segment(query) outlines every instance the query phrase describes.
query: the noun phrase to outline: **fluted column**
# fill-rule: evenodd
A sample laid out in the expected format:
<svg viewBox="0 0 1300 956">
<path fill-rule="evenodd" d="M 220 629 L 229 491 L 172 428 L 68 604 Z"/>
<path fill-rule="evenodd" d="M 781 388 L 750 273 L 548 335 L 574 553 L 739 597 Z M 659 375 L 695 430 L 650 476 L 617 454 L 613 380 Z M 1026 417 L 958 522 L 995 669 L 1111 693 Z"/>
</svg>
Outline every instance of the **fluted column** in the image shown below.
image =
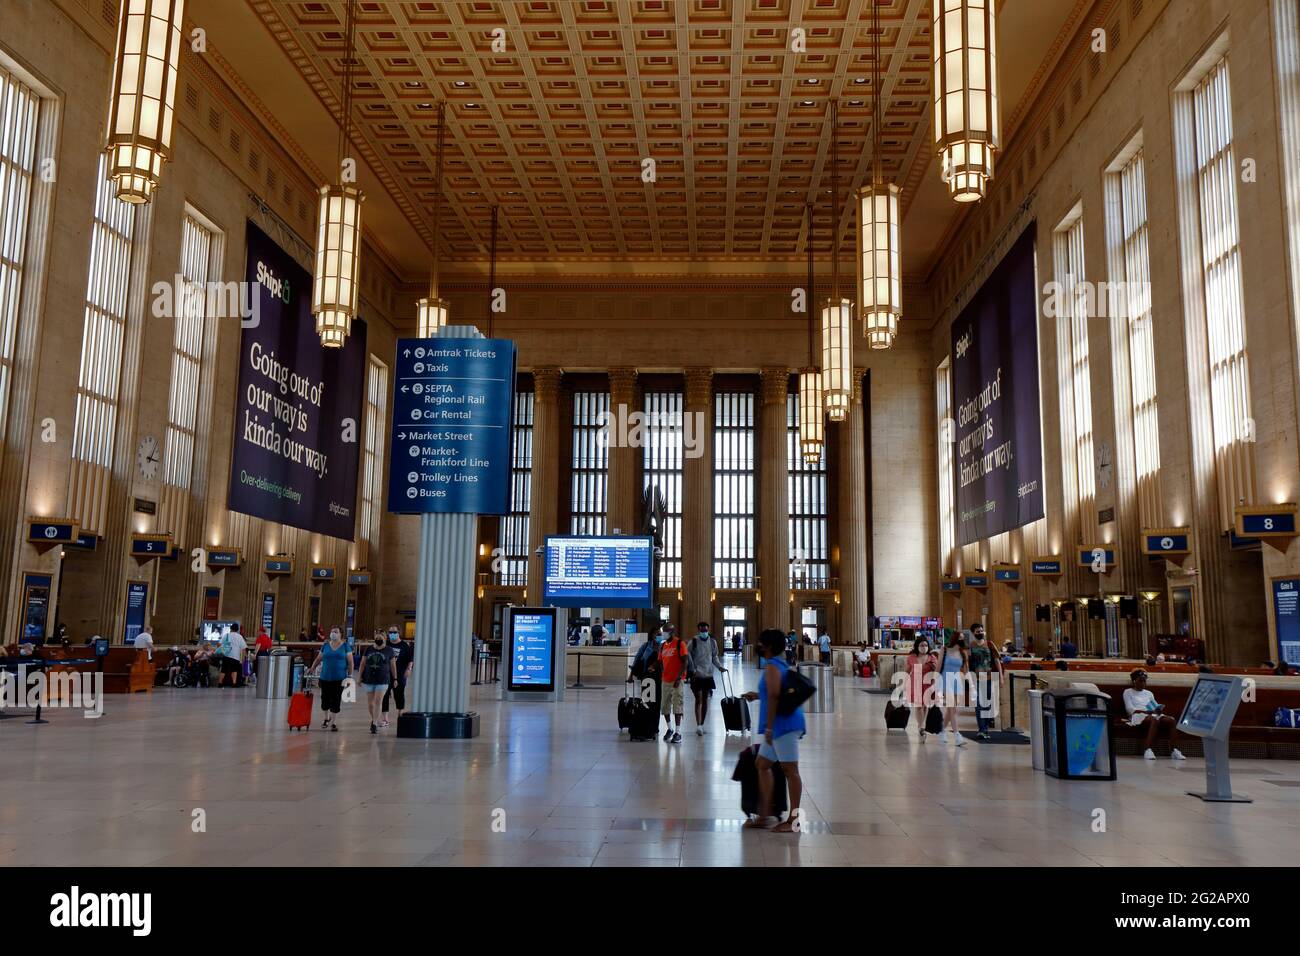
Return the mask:
<svg viewBox="0 0 1300 956">
<path fill-rule="evenodd" d="M 868 547 L 866 498 L 866 466 L 863 395 L 864 370 L 856 367 L 853 373 L 851 402 L 847 418 L 838 428 L 840 474 L 838 483 L 840 534 L 840 634 L 833 635 L 836 643 L 855 643 L 869 638 L 867 575 L 869 558 Z"/>
<path fill-rule="evenodd" d="M 420 566 L 417 579 L 415 657 L 410 684 L 410 710 L 415 713 L 436 714 L 465 714 L 469 709 L 469 682 L 476 543 L 476 514 L 424 514 L 420 516 Z"/>
<path fill-rule="evenodd" d="M 712 369 L 705 367 L 685 368 L 685 388 L 683 437 L 689 421 L 695 440 L 694 448 L 684 448 L 683 469 L 683 565 L 682 569 L 683 603 L 682 631 L 693 634 L 696 622 L 707 621 L 713 629 L 712 601 L 713 509 L 713 468 Z"/>
<path fill-rule="evenodd" d="M 783 367 L 767 367 L 762 369 L 760 509 L 760 567 L 762 603 L 759 614 L 761 627 L 778 627 L 786 630 L 790 625 L 788 474 L 787 443 L 787 398 L 790 369 Z"/>
<path fill-rule="evenodd" d="M 543 591 L 544 559 L 535 553 L 544 543 L 545 537 L 558 531 L 559 434 L 560 424 L 559 394 L 562 372 L 556 367 L 540 367 L 533 370 L 535 390 L 530 505 L 527 599 L 536 606 L 541 604 Z"/>
<path fill-rule="evenodd" d="M 608 450 L 607 530 L 612 533 L 616 528 L 624 534 L 634 533 L 640 530 L 636 520 L 638 492 L 637 483 L 636 455 L 642 450 L 622 441 L 613 441 Z M 630 367 L 615 367 L 608 370 L 611 423 L 611 438 L 618 437 L 617 423 L 627 421 L 631 413 L 638 410 L 636 395 L 637 370 Z"/>
</svg>

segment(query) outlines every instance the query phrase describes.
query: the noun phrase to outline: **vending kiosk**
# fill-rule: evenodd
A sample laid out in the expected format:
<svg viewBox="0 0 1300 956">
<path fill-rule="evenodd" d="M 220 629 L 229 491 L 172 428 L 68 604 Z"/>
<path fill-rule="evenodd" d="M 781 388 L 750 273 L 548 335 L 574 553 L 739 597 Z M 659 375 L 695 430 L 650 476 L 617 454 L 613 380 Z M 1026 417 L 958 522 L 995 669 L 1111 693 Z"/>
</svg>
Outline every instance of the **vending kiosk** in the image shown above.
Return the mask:
<svg viewBox="0 0 1300 956">
<path fill-rule="evenodd" d="M 1202 738 L 1206 771 L 1206 792 L 1187 791 L 1188 794 L 1207 802 L 1254 802 L 1249 798 L 1232 794 L 1229 766 L 1228 741 L 1231 724 L 1241 700 L 1244 681 L 1239 675 L 1200 674 L 1177 725 L 1179 731 Z"/>
</svg>

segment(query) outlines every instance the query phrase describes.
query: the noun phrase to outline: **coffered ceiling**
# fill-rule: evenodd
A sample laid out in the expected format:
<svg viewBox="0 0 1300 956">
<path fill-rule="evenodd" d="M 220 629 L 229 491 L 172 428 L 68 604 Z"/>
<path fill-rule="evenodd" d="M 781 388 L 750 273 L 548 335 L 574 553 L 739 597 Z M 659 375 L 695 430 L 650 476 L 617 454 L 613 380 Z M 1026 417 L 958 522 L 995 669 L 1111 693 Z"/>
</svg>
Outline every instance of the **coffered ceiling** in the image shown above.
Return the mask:
<svg viewBox="0 0 1300 956">
<path fill-rule="evenodd" d="M 505 269 L 570 273 L 793 270 L 804 260 L 806 202 L 815 204 L 816 245 L 826 254 L 834 226 L 846 257 L 853 249 L 851 192 L 870 175 L 873 107 L 872 0 L 360 0 L 357 5 L 353 148 L 362 164 L 369 232 L 411 281 L 423 276 L 432 244 L 438 102 L 447 103 L 447 144 L 440 243 L 445 271 L 478 271 L 488 250 L 491 207 L 500 207 L 498 253 Z M 247 7 L 224 17 L 221 52 L 254 106 L 268 110 L 322 172 L 336 168 L 330 119 L 339 109 L 345 59 L 344 0 L 241 0 Z M 930 0 L 880 0 L 883 164 L 886 175 L 903 186 L 906 273 L 922 276 L 959 209 L 948 200 L 938 176 L 930 132 Z M 1031 96 L 1087 0 L 1003 0 L 999 15 L 1002 93 L 1014 124 L 1014 105 Z M 832 102 L 838 105 L 839 209 L 832 209 Z M 795 28 L 806 31 L 806 53 L 790 51 Z M 642 181 L 645 159 L 654 159 L 655 181 Z M 505 51 L 492 49 L 496 28 L 504 30 Z M 312 105 L 300 101 L 303 83 L 315 94 Z M 223 0 L 223 11 L 242 4 Z"/>
</svg>

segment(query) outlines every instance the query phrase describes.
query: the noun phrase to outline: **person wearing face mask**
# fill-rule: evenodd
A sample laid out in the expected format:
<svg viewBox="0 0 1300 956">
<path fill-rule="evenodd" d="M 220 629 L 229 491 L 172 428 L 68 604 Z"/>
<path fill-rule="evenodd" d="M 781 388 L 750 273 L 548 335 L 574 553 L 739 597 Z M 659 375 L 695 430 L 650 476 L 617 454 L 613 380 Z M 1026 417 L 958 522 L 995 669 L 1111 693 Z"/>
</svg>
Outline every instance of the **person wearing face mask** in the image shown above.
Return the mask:
<svg viewBox="0 0 1300 956">
<path fill-rule="evenodd" d="M 385 693 L 382 705 L 383 720 L 380 726 L 387 726 L 390 699 L 396 703 L 396 714 L 399 719 L 405 708 L 405 692 L 407 681 L 413 667 L 413 650 L 409 642 L 402 642 L 398 629 L 392 625 L 387 632 L 388 641 L 387 650 L 391 653 L 393 662 L 393 681 L 389 691 Z"/>
<path fill-rule="evenodd" d="M 326 643 L 322 645 L 312 668 L 313 673 L 318 674 L 321 694 L 321 707 L 325 716 L 321 728 L 337 732 L 337 718 L 341 708 L 342 692 L 345 681 L 352 678 L 352 657 L 339 629 L 333 628 Z"/>
<path fill-rule="evenodd" d="M 937 659 L 931 650 L 929 642 L 926 638 L 918 638 L 907 656 L 906 671 L 907 676 L 905 697 L 907 703 L 913 710 L 913 714 L 917 721 L 919 738 L 923 744 L 926 740 L 925 723 L 927 709 L 925 705 L 925 691 L 928 683 L 927 676 L 932 674 L 938 667 Z"/>
<path fill-rule="evenodd" d="M 361 663 L 361 675 L 360 680 L 366 699 L 371 720 L 369 733 L 377 734 L 380 726 L 382 702 L 384 695 L 392 685 L 393 678 L 394 656 L 386 646 L 386 638 L 383 631 L 375 631 L 371 645 L 365 651 Z"/>
<path fill-rule="evenodd" d="M 693 697 L 697 736 L 703 736 L 712 691 L 717 687 L 711 672 L 715 668 L 722 673 L 728 672 L 721 659 L 716 640 L 711 636 L 707 622 L 698 622 L 696 635 L 690 643 L 688 652 L 691 677 L 690 681 Z"/>
</svg>

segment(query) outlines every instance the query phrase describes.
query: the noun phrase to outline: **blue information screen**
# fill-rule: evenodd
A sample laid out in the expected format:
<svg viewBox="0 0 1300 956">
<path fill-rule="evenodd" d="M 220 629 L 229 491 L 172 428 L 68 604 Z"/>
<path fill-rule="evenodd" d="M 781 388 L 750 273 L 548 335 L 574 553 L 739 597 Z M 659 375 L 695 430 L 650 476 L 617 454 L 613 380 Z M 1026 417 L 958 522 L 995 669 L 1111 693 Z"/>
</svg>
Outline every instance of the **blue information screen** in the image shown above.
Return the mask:
<svg viewBox="0 0 1300 956">
<path fill-rule="evenodd" d="M 516 350 L 510 340 L 455 338 L 398 339 L 395 366 L 388 503 L 388 510 L 395 513 L 447 513 L 508 514 L 510 509 L 511 439 Z"/>
<path fill-rule="evenodd" d="M 143 582 L 128 582 L 127 595 L 127 603 L 124 638 L 124 644 L 131 645 L 144 626 L 148 591 L 148 584 Z"/>
<path fill-rule="evenodd" d="M 1222 712 L 1228 701 L 1233 685 L 1230 680 L 1208 680 L 1204 678 L 1198 678 L 1178 723 L 1180 730 L 1202 736 L 1211 734 L 1218 723 Z"/>
<path fill-rule="evenodd" d="M 509 663 L 508 690 L 554 691 L 555 633 L 555 611 L 551 609 L 515 609 L 511 615 L 511 632 L 509 644 Z"/>
<path fill-rule="evenodd" d="M 1277 638 L 1279 646 L 1279 660 L 1292 666 L 1300 666 L 1300 578 L 1281 578 L 1273 580 L 1273 597 Z"/>
<path fill-rule="evenodd" d="M 648 536 L 622 537 L 547 536 L 543 601 L 550 605 L 571 608 L 592 607 L 636 609 L 653 607 L 653 539 Z"/>
</svg>

